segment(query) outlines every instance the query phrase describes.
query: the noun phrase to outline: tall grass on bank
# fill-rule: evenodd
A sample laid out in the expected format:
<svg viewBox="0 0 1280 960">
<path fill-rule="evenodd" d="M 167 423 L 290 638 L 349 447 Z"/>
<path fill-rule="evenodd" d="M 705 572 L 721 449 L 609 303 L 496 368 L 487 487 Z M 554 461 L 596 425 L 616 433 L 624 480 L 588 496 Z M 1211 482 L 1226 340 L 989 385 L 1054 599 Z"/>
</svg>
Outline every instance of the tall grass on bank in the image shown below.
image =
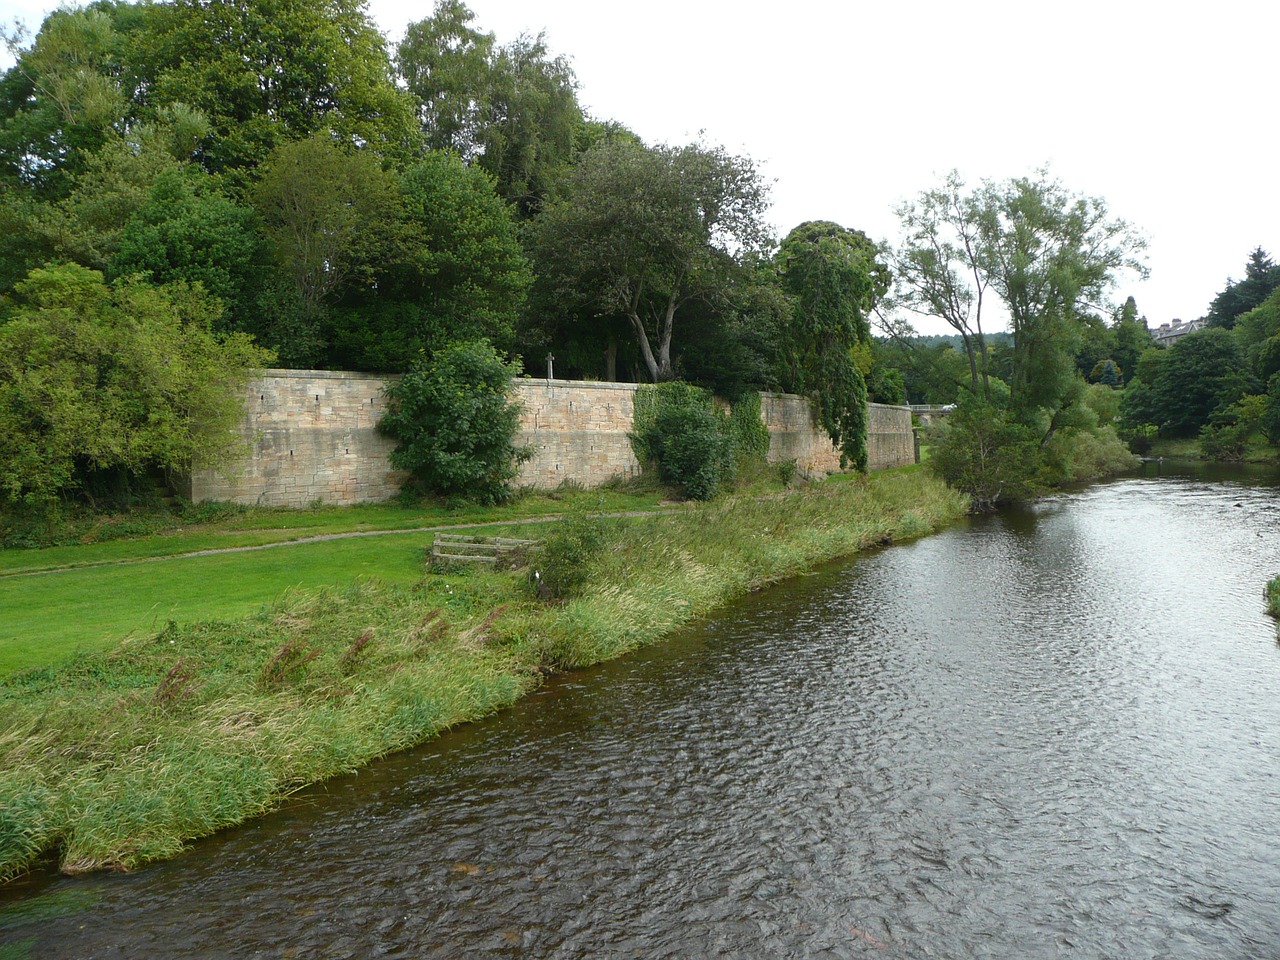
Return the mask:
<svg viewBox="0 0 1280 960">
<path fill-rule="evenodd" d="M 1273 578 L 1267 583 L 1265 593 L 1267 601 L 1267 611 L 1269 615 L 1280 620 L 1280 576 Z"/>
<path fill-rule="evenodd" d="M 962 515 L 967 503 L 920 470 L 816 487 L 767 500 L 731 500 L 679 514 L 607 521 L 603 547 L 588 560 L 590 577 L 574 600 L 541 604 L 521 572 L 430 575 L 413 587 L 364 584 L 266 608 L 250 618 L 175 628 L 60 667 L 27 672 L 0 682 L 0 879 L 9 879 L 51 854 L 68 873 L 133 866 L 173 855 L 188 841 L 269 810 L 304 785 L 338 774 L 509 704 L 536 685 L 547 668 L 581 667 L 652 641 L 744 593 L 867 546 L 922 535 Z"/>
</svg>

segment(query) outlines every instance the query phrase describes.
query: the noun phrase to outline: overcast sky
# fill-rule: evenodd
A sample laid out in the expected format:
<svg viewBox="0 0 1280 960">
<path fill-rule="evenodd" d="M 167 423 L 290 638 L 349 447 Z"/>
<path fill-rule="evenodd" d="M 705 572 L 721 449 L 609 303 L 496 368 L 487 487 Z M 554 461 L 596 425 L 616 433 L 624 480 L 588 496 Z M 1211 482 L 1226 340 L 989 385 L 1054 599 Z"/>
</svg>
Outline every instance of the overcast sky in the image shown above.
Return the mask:
<svg viewBox="0 0 1280 960">
<path fill-rule="evenodd" d="M 1280 33 L 1280 5 L 1268 0 L 1220 0 L 1213 4 L 1083 0 L 1068 4 L 992 0 L 754 3 L 743 0 L 648 0 L 643 4 L 613 4 L 592 0 L 469 0 L 477 25 L 507 43 L 521 33 L 544 33 L 551 50 L 573 60 L 582 104 L 597 118 L 619 120 L 651 143 L 684 143 L 699 137 L 755 158 L 773 183 L 771 219 L 781 235 L 804 219 L 827 219 L 864 230 L 874 239 L 898 239 L 893 205 L 935 184 L 953 167 L 971 182 L 1028 174 L 1044 164 L 1073 191 L 1105 198 L 1113 214 L 1134 223 L 1149 238 L 1149 280 L 1125 279 L 1116 296 L 1133 295 L 1151 324 L 1201 316 L 1229 276 L 1240 278 L 1248 253 L 1258 245 L 1280 258 L 1280 176 L 1277 153 L 1275 42 Z M 388 39 L 396 41 L 408 23 L 429 15 L 433 0 L 371 0 L 369 9 Z M 4 5 L 34 26 L 54 4 L 11 0 Z"/>
</svg>

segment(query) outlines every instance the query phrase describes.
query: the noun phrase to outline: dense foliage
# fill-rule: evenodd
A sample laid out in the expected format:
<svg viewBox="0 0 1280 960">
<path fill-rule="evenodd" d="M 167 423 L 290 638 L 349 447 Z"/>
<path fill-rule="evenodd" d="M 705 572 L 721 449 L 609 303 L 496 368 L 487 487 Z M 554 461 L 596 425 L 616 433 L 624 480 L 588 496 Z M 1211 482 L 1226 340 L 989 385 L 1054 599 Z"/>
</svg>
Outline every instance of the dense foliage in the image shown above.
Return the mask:
<svg viewBox="0 0 1280 960">
<path fill-rule="evenodd" d="M 678 324 L 694 302 L 725 306 L 740 275 L 744 256 L 759 249 L 767 241 L 763 215 L 766 204 L 766 187 L 750 158 L 734 156 L 721 149 L 693 145 L 682 147 L 646 147 L 625 139 L 608 139 L 585 152 L 532 225 L 531 246 L 540 279 L 554 301 L 586 308 L 593 317 L 619 318 L 626 322 L 649 379 L 655 382 L 674 378 L 673 339 Z"/>
<path fill-rule="evenodd" d="M 638 460 L 647 468 L 655 468 L 663 481 L 678 485 L 687 497 L 698 500 L 711 499 L 723 486 L 733 481 L 741 464 L 764 459 L 768 448 L 768 435 L 760 418 L 759 394 L 742 398 L 729 415 L 718 410 L 709 391 L 681 381 L 641 387 L 636 394 L 632 444 Z"/>
<path fill-rule="evenodd" d="M 971 493 L 979 506 L 1023 497 L 1039 487 L 1097 471 L 1099 463 L 1126 463 L 1113 431 L 1114 405 L 1101 417 L 1095 393 L 1087 388 L 1078 365 L 1086 334 L 1099 326 L 1091 306 L 1103 301 L 1123 271 L 1145 272 L 1140 259 L 1144 243 L 1128 224 L 1110 217 L 1103 200 L 1074 194 L 1042 172 L 1035 177 L 984 183 L 970 192 L 954 173 L 938 188 L 899 209 L 906 239 L 890 258 L 898 270 L 898 301 L 921 313 L 946 320 L 962 339 L 969 375 L 960 399 L 960 413 L 950 418 L 934 465 L 948 481 Z M 1008 316 L 1012 334 L 1011 349 L 995 349 L 981 330 L 983 302 L 993 295 Z M 1109 356 L 1096 358 L 1088 372 L 1107 389 L 1121 380 L 1121 367 Z M 1121 310 L 1113 340 L 1132 342 L 1136 320 Z M 1105 327 L 1096 338 L 1109 346 Z"/>
<path fill-rule="evenodd" d="M 841 464 L 865 471 L 867 464 L 867 384 L 857 361 L 858 350 L 870 342 L 868 315 L 889 288 L 890 270 L 878 260 L 876 246 L 860 231 L 850 230 L 828 221 L 810 221 L 795 227 L 782 242 L 776 257 L 781 286 L 789 298 L 788 323 L 779 344 L 784 371 L 783 386 L 812 399 L 818 421 L 841 451 Z"/>
<path fill-rule="evenodd" d="M 523 452 L 515 444 L 521 408 L 510 396 L 511 382 L 519 366 L 506 362 L 486 340 L 456 343 L 421 361 L 386 390 L 390 408 L 377 425 L 380 431 L 398 442 L 389 457 L 394 467 L 410 472 L 409 491 L 496 503 L 507 498 Z"/>
<path fill-rule="evenodd" d="M 1280 444 L 1280 290 L 1269 285 L 1280 274 L 1263 250 L 1254 250 L 1246 267 L 1247 280 L 1229 286 L 1211 305 L 1205 329 L 1185 335 L 1167 349 L 1149 345 L 1137 364 L 1135 376 L 1127 383 L 1122 404 L 1123 426 L 1132 443 L 1145 448 L 1158 438 L 1199 438 L 1204 456 L 1227 461 L 1275 456 L 1264 448 Z"/>
<path fill-rule="evenodd" d="M 231 431 L 242 412 L 241 392 L 248 370 L 266 363 L 270 356 L 241 334 L 217 335 L 211 329 L 219 308 L 199 288 L 173 282 L 161 289 L 129 280 L 108 286 L 101 274 L 74 265 L 37 269 L 15 288 L 13 302 L 0 325 L 0 503 L 47 506 L 111 474 L 139 475 L 154 470 L 186 473 L 193 463 L 217 463 L 238 449 L 240 441 Z"/>
</svg>

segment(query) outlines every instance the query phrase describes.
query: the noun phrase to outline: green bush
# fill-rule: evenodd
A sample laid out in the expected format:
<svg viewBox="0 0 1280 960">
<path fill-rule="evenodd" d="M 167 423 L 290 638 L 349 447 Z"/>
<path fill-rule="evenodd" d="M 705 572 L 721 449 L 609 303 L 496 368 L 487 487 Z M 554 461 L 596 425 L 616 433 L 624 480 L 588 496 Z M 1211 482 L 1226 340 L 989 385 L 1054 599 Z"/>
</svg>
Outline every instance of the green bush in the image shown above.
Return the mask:
<svg viewBox="0 0 1280 960">
<path fill-rule="evenodd" d="M 510 399 L 511 382 L 519 365 L 505 362 L 486 340 L 456 343 L 438 352 L 430 361 L 420 360 L 409 373 L 386 389 L 390 408 L 379 423 L 378 430 L 398 442 L 389 457 L 393 466 L 410 472 L 408 488 L 412 491 L 493 503 L 509 498 L 518 463 L 527 458 L 528 452 L 514 445 L 519 422 L 520 405 Z"/>
<path fill-rule="evenodd" d="M 759 392 L 749 392 L 741 397 L 733 404 L 730 415 L 730 423 L 737 455 L 740 466 L 753 465 L 763 465 L 767 460 L 770 443 L 770 435 L 762 419 L 761 398 Z"/>
<path fill-rule="evenodd" d="M 969 495 L 975 510 L 988 510 L 1001 503 L 1029 498 L 1038 491 L 1038 476 L 1044 464 L 1044 456 L 1034 430 L 1010 418 L 1007 410 L 967 396 L 949 416 L 932 449 L 929 463 L 934 472 L 952 486 Z"/>
<path fill-rule="evenodd" d="M 660 413 L 656 426 L 660 439 L 659 471 L 664 480 L 678 484 L 689 498 L 697 500 L 710 500 L 724 482 L 732 481 L 735 471 L 735 447 L 726 417 L 711 409 L 695 407 L 669 409 Z"/>
<path fill-rule="evenodd" d="M 1274 618 L 1280 619 L 1280 575 L 1268 581 L 1266 586 L 1267 612 Z"/>
<path fill-rule="evenodd" d="M 1202 453 L 1211 460 L 1237 462 L 1241 461 L 1250 442 L 1260 432 L 1260 425 L 1266 413 L 1267 395 L 1258 394 L 1243 397 L 1235 403 L 1221 407 L 1211 414 L 1208 422 L 1200 429 L 1200 442 Z"/>
<path fill-rule="evenodd" d="M 662 480 L 679 485 L 685 495 L 692 499 L 707 500 L 714 496 L 724 482 L 731 482 L 736 474 L 739 447 L 735 440 L 736 430 L 731 418 L 715 410 L 709 392 L 686 383 L 672 382 L 641 388 L 637 393 L 632 441 L 637 457 L 643 464 L 655 466 Z"/>
</svg>

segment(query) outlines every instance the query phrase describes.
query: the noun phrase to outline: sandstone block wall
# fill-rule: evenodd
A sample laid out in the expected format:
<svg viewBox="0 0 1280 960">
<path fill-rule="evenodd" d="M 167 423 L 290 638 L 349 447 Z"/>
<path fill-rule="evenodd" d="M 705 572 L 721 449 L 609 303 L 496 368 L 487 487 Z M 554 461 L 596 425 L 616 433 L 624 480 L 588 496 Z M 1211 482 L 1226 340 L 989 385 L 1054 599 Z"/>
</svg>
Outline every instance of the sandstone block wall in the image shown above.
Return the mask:
<svg viewBox="0 0 1280 960">
<path fill-rule="evenodd" d="M 275 369 L 248 383 L 245 415 L 240 431 L 249 448 L 248 455 L 222 471 L 196 467 L 183 492 L 193 502 L 209 499 L 273 506 L 302 507 L 318 500 L 327 503 L 353 503 L 385 500 L 397 494 L 405 475 L 389 466 L 388 456 L 395 443 L 377 433 L 375 426 L 384 411 L 386 378 L 358 373 Z"/>
<path fill-rule="evenodd" d="M 387 457 L 394 444 L 377 433 L 375 426 L 383 411 L 388 378 L 365 374 L 324 371 L 269 370 L 250 383 L 241 431 L 250 453 L 224 471 L 195 468 L 183 493 L 194 502 L 209 499 L 278 506 L 304 506 L 315 501 L 341 504 L 384 500 L 396 495 L 405 475 L 391 468 Z M 519 468 L 518 485 L 551 488 L 569 480 L 591 488 L 616 475 L 630 476 L 640 471 L 628 439 L 634 412 L 635 384 L 522 379 L 513 388 L 523 410 L 517 444 L 531 448 L 534 455 Z M 794 459 L 804 475 L 824 475 L 839 469 L 839 453 L 822 430 L 813 428 L 807 400 L 785 394 L 762 395 L 762 416 L 771 435 L 770 461 Z M 869 468 L 880 469 L 914 462 L 914 450 L 909 409 L 872 404 L 869 425 Z"/>
<path fill-rule="evenodd" d="M 588 487 L 597 486 L 615 475 L 630 476 L 640 471 L 628 438 L 634 412 L 635 384 L 550 380 L 516 380 L 515 396 L 522 405 L 522 422 L 517 444 L 532 449 L 534 457 L 522 464 L 516 484 L 544 488 L 555 487 L 567 479 Z"/>
<path fill-rule="evenodd" d="M 762 417 L 770 433 L 769 461 L 776 462 L 794 459 L 801 474 L 807 476 L 821 476 L 840 470 L 840 452 L 822 429 L 814 426 L 808 401 L 801 397 L 785 394 L 763 393 L 762 398 Z M 868 470 L 878 470 L 910 464 L 916 462 L 910 408 L 871 403 L 868 412 Z"/>
<path fill-rule="evenodd" d="M 915 462 L 915 446 L 910 407 L 870 403 L 868 411 L 868 468 L 873 471 L 911 464 Z"/>
</svg>

